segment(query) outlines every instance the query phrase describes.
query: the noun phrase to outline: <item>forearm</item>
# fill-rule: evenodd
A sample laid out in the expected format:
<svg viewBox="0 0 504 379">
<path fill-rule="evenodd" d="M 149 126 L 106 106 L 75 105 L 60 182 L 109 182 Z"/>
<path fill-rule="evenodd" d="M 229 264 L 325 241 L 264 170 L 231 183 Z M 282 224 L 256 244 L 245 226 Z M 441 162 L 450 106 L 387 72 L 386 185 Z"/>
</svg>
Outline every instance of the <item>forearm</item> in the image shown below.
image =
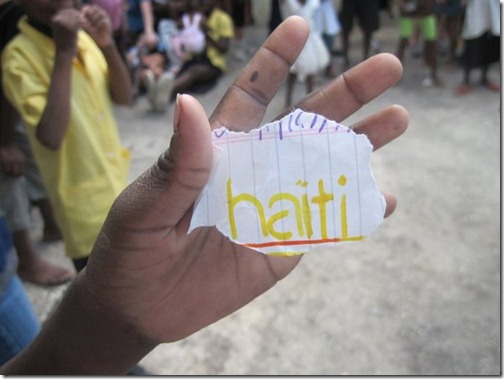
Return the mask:
<svg viewBox="0 0 504 379">
<path fill-rule="evenodd" d="M 2 91 L 0 91 L 0 114 L 2 115 L 0 118 L 0 147 L 10 146 L 13 142 L 13 140 L 17 123 L 20 117 L 17 111 L 5 97 Z"/>
<path fill-rule="evenodd" d="M 73 55 L 69 53 L 60 53 L 56 52 L 55 61 L 50 84 L 47 96 L 47 103 L 36 129 L 36 135 L 39 141 L 48 148 L 56 150 L 59 149 L 67 131 L 70 119 L 71 105 L 71 76 Z"/>
<path fill-rule="evenodd" d="M 102 51 L 109 67 L 109 86 L 112 99 L 115 103 L 123 105 L 130 105 L 133 99 L 133 89 L 127 68 L 120 54 L 116 45 L 113 42 L 102 49 Z"/>
<path fill-rule="evenodd" d="M 147 33 L 155 33 L 154 30 L 154 25 L 153 12 L 152 5 L 150 1 L 142 1 L 141 4 L 142 17 L 144 25 L 144 31 Z"/>
<path fill-rule="evenodd" d="M 99 305 L 87 288 L 83 272 L 74 282 L 65 294 L 60 304 L 44 325 L 40 334 L 27 348 L 0 369 L 0 374 L 9 375 L 89 375 L 93 374 L 106 375 L 119 375 L 125 373 L 155 347 L 155 343 L 147 340 L 134 329 L 131 324 L 116 316 L 108 309 Z"/>
</svg>

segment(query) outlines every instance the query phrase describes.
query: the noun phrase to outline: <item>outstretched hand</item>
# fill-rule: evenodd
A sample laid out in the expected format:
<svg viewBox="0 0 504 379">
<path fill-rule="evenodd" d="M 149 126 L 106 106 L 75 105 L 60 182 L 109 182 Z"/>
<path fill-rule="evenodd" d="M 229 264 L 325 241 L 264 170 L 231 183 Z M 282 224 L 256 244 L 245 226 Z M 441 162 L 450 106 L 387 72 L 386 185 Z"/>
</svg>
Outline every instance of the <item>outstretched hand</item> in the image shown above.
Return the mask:
<svg viewBox="0 0 504 379">
<path fill-rule="evenodd" d="M 214 227 L 199 228 L 187 235 L 195 200 L 208 180 L 212 162 L 211 129 L 223 126 L 234 130 L 237 126 L 246 131 L 260 126 L 266 107 L 282 84 L 308 36 L 308 26 L 300 17 L 291 17 L 281 24 L 265 42 L 229 89 L 209 120 L 200 104 L 187 94 L 178 96 L 175 107 L 174 126 L 175 132 L 169 149 L 159 158 L 158 162 L 128 187 L 115 202 L 95 245 L 87 267 L 79 282 L 99 307 L 112 313 L 137 329 L 142 336 L 154 343 L 173 341 L 183 338 L 233 312 L 270 288 L 292 270 L 301 257 L 274 257 L 261 254 L 231 242 Z M 403 72 L 399 61 L 392 55 L 382 54 L 373 57 L 345 73 L 321 89 L 309 95 L 295 106 L 337 121 L 343 120 L 396 83 Z M 376 150 L 400 135 L 407 128 L 408 118 L 406 111 L 401 106 L 391 106 L 354 125 L 355 132 L 366 134 Z M 393 212 L 396 202 L 393 196 L 385 195 L 387 205 L 386 216 Z"/>
</svg>

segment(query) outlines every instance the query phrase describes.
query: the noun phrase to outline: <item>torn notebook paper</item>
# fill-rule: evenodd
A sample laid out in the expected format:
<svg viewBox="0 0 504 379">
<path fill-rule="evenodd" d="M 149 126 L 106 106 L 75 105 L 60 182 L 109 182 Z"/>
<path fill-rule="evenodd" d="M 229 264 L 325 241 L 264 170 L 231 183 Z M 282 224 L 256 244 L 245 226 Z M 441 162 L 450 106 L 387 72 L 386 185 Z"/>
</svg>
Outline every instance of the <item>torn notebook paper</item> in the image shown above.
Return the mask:
<svg viewBox="0 0 504 379">
<path fill-rule="evenodd" d="M 204 226 L 216 226 L 218 230 L 234 242 L 266 254 L 289 255 L 305 253 L 318 246 L 331 246 L 344 242 L 361 240 L 373 232 L 384 221 L 385 201 L 375 182 L 370 166 L 370 159 L 373 148 L 366 136 L 354 133 L 351 129 L 316 114 L 304 112 L 298 109 L 281 119 L 247 133 L 230 131 L 224 128 L 213 130 L 214 160 L 210 179 L 197 200 L 189 230 Z"/>
</svg>

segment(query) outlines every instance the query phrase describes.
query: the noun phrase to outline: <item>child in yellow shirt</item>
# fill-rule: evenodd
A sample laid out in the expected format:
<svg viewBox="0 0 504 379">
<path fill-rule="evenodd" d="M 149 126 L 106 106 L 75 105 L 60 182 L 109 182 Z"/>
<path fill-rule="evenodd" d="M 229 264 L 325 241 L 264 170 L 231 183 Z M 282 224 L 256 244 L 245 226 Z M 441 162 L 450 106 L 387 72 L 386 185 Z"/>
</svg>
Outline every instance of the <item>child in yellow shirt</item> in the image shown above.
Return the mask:
<svg viewBox="0 0 504 379">
<path fill-rule="evenodd" d="M 60 1 L 56 3 L 39 0 L 19 0 L 27 16 L 19 21 L 20 34 L 13 39 L 5 49 L 2 56 L 3 83 L 5 94 L 21 115 L 26 126 L 32 148 L 54 209 L 56 219 L 62 232 L 67 254 L 72 259 L 78 271 L 85 266 L 95 239 L 113 201 L 125 186 L 129 167 L 129 156 L 127 151 L 121 147 L 116 124 L 112 110 L 112 101 L 121 104 L 130 104 L 132 97 L 132 88 L 127 69 L 113 40 L 111 23 L 106 13 L 99 7 L 87 5 L 78 10 L 76 0 Z"/>
</svg>

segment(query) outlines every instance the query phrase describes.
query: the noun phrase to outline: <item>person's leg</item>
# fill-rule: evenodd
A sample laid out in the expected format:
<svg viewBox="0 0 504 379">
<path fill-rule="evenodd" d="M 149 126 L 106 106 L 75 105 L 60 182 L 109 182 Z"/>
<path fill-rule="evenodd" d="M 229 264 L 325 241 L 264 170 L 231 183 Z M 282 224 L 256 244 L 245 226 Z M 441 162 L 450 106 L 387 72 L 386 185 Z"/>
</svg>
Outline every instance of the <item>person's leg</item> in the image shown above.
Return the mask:
<svg viewBox="0 0 504 379">
<path fill-rule="evenodd" d="M 126 62 L 132 83 L 133 87 L 134 95 L 135 100 L 140 94 L 140 89 L 141 85 L 140 80 L 140 63 L 141 53 L 136 45 L 137 41 L 140 36 L 140 33 L 131 31 L 128 30 L 125 34 L 125 56 Z"/>
<path fill-rule="evenodd" d="M 453 64 L 456 62 L 457 56 L 456 56 L 458 41 L 458 32 L 460 28 L 460 17 L 447 17 L 446 22 L 446 30 L 449 42 L 448 47 L 449 58 L 449 63 Z"/>
<path fill-rule="evenodd" d="M 470 78 L 471 70 L 469 67 L 465 66 L 463 70 L 463 78 L 462 83 L 457 86 L 454 90 L 454 94 L 457 96 L 462 96 L 467 94 L 471 92 L 472 88 L 470 84 Z"/>
<path fill-rule="evenodd" d="M 366 31 L 365 33 L 364 31 L 363 50 L 363 60 L 365 60 L 368 58 L 369 58 L 371 42 L 373 33 L 368 31 Z"/>
<path fill-rule="evenodd" d="M 363 61 L 370 57 L 371 46 L 373 35 L 379 28 L 379 2 L 375 0 L 367 0 L 365 1 L 361 1 L 357 3 L 356 13 L 359 20 L 359 24 L 363 34 Z"/>
<path fill-rule="evenodd" d="M 314 89 L 314 75 L 308 75 L 305 80 L 306 82 L 306 90 L 307 94 L 311 93 Z"/>
<path fill-rule="evenodd" d="M 399 20 L 399 39 L 396 50 L 396 55 L 399 60 L 404 64 L 404 55 L 407 45 L 408 47 L 409 40 L 412 34 L 413 30 L 413 22 L 411 18 L 401 17 Z"/>
<path fill-rule="evenodd" d="M 0 297 L 0 366 L 16 355 L 33 340 L 40 330 L 40 326 L 29 299 L 19 278 L 15 275 L 7 285 Z"/>
<path fill-rule="evenodd" d="M 437 86 L 442 86 L 442 82 L 439 78 L 437 72 L 437 52 L 436 41 L 431 41 L 433 40 L 427 41 L 427 39 L 424 43 L 424 58 L 426 63 L 429 68 L 430 74 L 430 78 L 432 79 L 432 83 Z"/>
<path fill-rule="evenodd" d="M 342 49 L 343 63 L 343 70 L 350 68 L 349 51 L 349 42 L 350 34 L 353 28 L 353 20 L 355 15 L 356 9 L 356 2 L 353 0 L 344 0 L 341 6 L 341 10 L 339 14 L 339 19 L 341 26 Z"/>
<path fill-rule="evenodd" d="M 415 58 L 421 57 L 423 49 L 423 41 L 421 37 L 421 32 L 419 23 L 417 18 L 411 18 L 412 28 L 409 40 L 409 47 L 410 55 Z"/>
<path fill-rule="evenodd" d="M 329 78 L 334 78 L 337 76 L 336 67 L 335 68 L 332 52 L 333 51 L 334 37 L 333 35 L 329 35 L 324 33 L 322 36 L 324 43 L 327 48 L 329 52 L 329 63 L 325 71 L 326 76 L 331 77 Z"/>
<path fill-rule="evenodd" d="M 436 86 L 442 86 L 443 84 L 438 76 L 437 69 L 437 30 L 436 19 L 434 15 L 430 15 L 422 18 L 420 22 L 423 36 L 424 38 L 424 58 L 426 63 L 430 70 L 430 76 L 432 83 Z"/>
<path fill-rule="evenodd" d="M 26 185 L 26 189 L 29 201 L 35 206 L 39 208 L 44 224 L 42 240 L 45 242 L 61 240 L 61 234 L 53 213 L 53 209 L 49 199 L 40 173 L 27 136 L 25 128 L 20 124 L 18 124 L 15 131 L 14 142 L 22 151 L 26 158 L 26 170 L 25 175 Z"/>
<path fill-rule="evenodd" d="M 62 239 L 61 233 L 54 217 L 52 206 L 48 198 L 43 198 L 32 202 L 34 205 L 39 208 L 44 224 L 43 234 L 42 239 L 43 242 L 49 242 L 58 241 Z"/>
<path fill-rule="evenodd" d="M 286 97 L 285 106 L 288 107 L 292 104 L 292 97 L 294 85 L 296 78 L 296 74 L 292 73 L 288 73 L 286 92 Z"/>
<path fill-rule="evenodd" d="M 188 91 L 197 84 L 205 82 L 216 79 L 220 76 L 220 71 L 214 67 L 209 64 L 203 62 L 201 63 L 196 63 L 191 65 L 185 70 L 183 69 L 177 77 L 176 77 L 170 97 L 173 97 L 173 94 L 189 92 Z"/>
<path fill-rule="evenodd" d="M 399 60 L 403 63 L 404 63 L 404 53 L 408 44 L 408 39 L 402 38 L 400 38 L 397 45 L 396 51 L 396 55 Z"/>
<path fill-rule="evenodd" d="M 232 6 L 232 10 L 231 14 L 233 22 L 234 28 L 234 39 L 232 45 L 231 54 L 236 60 L 240 61 L 244 61 L 246 58 L 244 43 L 245 29 L 245 0 L 236 0 L 231 2 Z"/>
<path fill-rule="evenodd" d="M 467 68 L 464 68 L 463 73 L 463 83 L 469 86 L 470 84 L 470 79 L 471 69 Z"/>
<path fill-rule="evenodd" d="M 30 220 L 28 200 L 26 190 L 26 182 L 24 177 L 11 177 L 0 174 L 0 208 L 5 212 L 5 216 L 13 237 L 13 243 L 19 259 L 18 272 L 19 276 L 24 280 L 40 285 L 57 285 L 65 283 L 72 279 L 74 275 L 73 271 L 51 263 L 43 258 L 36 250 L 31 239 L 29 224 Z"/>
<path fill-rule="evenodd" d="M 488 73 L 491 63 L 500 63 L 500 36 L 494 36 L 489 32 L 487 32 L 484 39 L 482 41 L 482 56 L 481 75 L 480 84 L 484 87 L 494 92 L 500 92 L 500 83 L 490 81 L 488 77 Z"/>
<path fill-rule="evenodd" d="M 488 78 L 488 71 L 490 66 L 489 64 L 485 64 L 481 69 L 481 78 L 480 82 L 482 86 L 494 92 L 500 92 L 500 85 L 497 83 L 491 82 Z"/>
<path fill-rule="evenodd" d="M 341 33 L 342 37 L 342 46 L 343 66 L 343 70 L 347 70 L 350 66 L 349 55 L 349 32 L 344 31 Z"/>
<path fill-rule="evenodd" d="M 147 68 L 140 71 L 140 82 L 145 88 L 147 92 L 147 98 L 149 103 L 154 110 L 155 108 L 155 102 L 157 94 L 156 80 L 153 73 L 151 69 Z"/>
</svg>

